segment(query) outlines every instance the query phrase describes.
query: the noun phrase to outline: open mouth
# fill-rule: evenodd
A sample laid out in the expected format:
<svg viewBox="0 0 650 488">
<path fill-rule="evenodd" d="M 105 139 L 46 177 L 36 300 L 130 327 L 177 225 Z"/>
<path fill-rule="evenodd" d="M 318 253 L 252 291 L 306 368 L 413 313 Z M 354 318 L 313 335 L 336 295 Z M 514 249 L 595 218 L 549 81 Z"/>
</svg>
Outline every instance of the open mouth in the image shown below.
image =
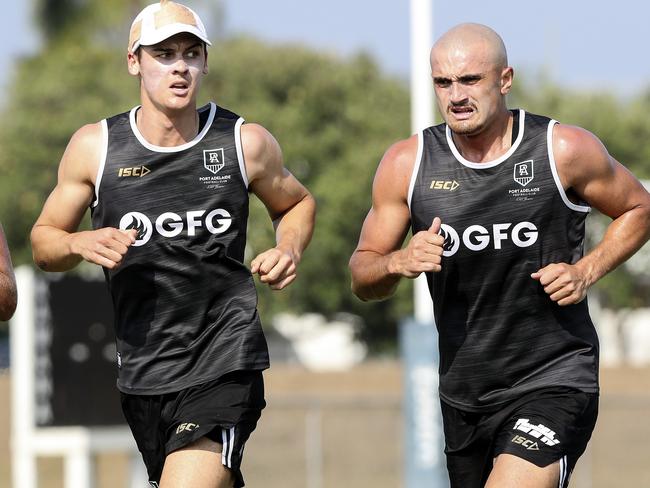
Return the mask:
<svg viewBox="0 0 650 488">
<path fill-rule="evenodd" d="M 184 94 L 188 92 L 189 88 L 189 83 L 184 81 L 180 81 L 174 83 L 170 85 L 170 89 L 174 92 L 178 94 Z"/>
<path fill-rule="evenodd" d="M 457 118 L 462 119 L 470 117 L 474 112 L 474 108 L 470 106 L 450 106 L 449 111 Z"/>
</svg>

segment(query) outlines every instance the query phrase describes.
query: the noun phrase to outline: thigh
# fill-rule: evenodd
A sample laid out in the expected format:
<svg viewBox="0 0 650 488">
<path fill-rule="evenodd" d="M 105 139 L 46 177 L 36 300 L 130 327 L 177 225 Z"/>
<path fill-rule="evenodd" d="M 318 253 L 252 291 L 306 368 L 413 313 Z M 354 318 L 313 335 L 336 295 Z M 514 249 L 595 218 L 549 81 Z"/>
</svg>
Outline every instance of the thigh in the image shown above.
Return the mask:
<svg viewBox="0 0 650 488">
<path fill-rule="evenodd" d="M 206 456 L 218 460 L 218 471 L 222 472 L 225 468 L 234 476 L 234 485 L 238 487 L 244 485 L 241 466 L 245 444 L 254 429 L 265 405 L 262 371 L 240 371 L 225 375 L 213 381 L 186 389 L 163 407 L 163 416 L 166 427 L 165 434 L 165 451 L 167 455 L 165 470 L 167 470 L 167 463 L 177 451 L 182 451 L 177 458 Z M 206 463 L 198 465 L 199 470 L 215 470 L 215 463 L 208 463 L 206 458 Z M 198 440 L 202 449 L 194 451 Z M 213 446 L 208 450 L 202 448 L 207 445 Z"/>
<path fill-rule="evenodd" d="M 485 485 L 485 488 L 558 488 L 560 475 L 559 460 L 544 467 L 540 467 L 522 458 L 509 454 L 499 454 L 495 459 L 493 468 Z"/>
<path fill-rule="evenodd" d="M 539 484 L 524 485 L 539 487 L 553 486 L 566 487 L 571 473 L 578 459 L 585 450 L 594 428 L 598 411 L 598 396 L 566 388 L 559 388 L 535 392 L 526 396 L 526 401 L 518 404 L 501 424 L 495 443 L 494 455 L 497 462 L 491 476 L 492 480 L 507 475 L 509 468 L 513 474 L 528 470 L 530 479 L 540 479 Z M 554 480 L 554 484 L 548 485 L 547 474 Z M 497 465 L 504 454 L 509 455 L 504 458 L 497 471 Z M 502 481 L 499 486 L 511 486 Z"/>
<path fill-rule="evenodd" d="M 201 488 L 230 488 L 234 487 L 235 477 L 233 472 L 222 463 L 222 445 L 206 437 L 202 437 L 188 445 L 180 448 L 167 455 L 160 481 L 160 488 L 182 488 L 186 487 Z"/>
</svg>

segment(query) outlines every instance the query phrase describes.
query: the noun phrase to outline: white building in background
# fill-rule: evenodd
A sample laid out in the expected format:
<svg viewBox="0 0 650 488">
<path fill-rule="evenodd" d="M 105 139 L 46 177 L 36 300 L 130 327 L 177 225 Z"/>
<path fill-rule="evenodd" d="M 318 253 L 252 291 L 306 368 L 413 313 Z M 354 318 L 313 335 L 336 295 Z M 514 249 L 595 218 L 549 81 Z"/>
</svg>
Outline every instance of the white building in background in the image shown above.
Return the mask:
<svg viewBox="0 0 650 488">
<path fill-rule="evenodd" d="M 367 346 L 357 339 L 358 325 L 355 320 L 342 319 L 329 322 L 320 314 L 307 314 L 300 316 L 286 313 L 275 316 L 272 323 L 274 331 L 279 335 L 280 341 L 272 334 L 268 334 L 269 346 L 272 357 L 275 351 L 283 355 L 283 359 L 297 362 L 309 369 L 315 371 L 339 371 L 348 369 L 362 362 L 367 355 Z M 281 341 L 286 341 L 283 348 Z"/>
</svg>

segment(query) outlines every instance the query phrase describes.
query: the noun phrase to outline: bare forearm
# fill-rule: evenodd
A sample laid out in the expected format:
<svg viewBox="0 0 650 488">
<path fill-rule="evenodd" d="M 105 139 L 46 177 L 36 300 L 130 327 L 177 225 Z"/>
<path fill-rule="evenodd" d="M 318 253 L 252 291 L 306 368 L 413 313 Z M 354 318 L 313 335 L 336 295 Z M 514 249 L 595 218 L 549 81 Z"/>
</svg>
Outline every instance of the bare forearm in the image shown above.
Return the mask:
<svg viewBox="0 0 650 488">
<path fill-rule="evenodd" d="M 349 264 L 352 277 L 352 292 L 360 299 L 364 301 L 385 299 L 393 295 L 401 278 L 400 274 L 392 270 L 391 262 L 399 251 L 384 255 L 371 251 L 355 251 L 350 260 Z"/>
<path fill-rule="evenodd" d="M 13 275 L 8 275 L 0 271 L 0 321 L 6 321 L 10 319 L 16 309 L 17 299 L 17 293 L 15 280 Z"/>
<path fill-rule="evenodd" d="M 77 254 L 73 250 L 72 242 L 74 234 L 65 231 L 51 226 L 43 225 L 37 225 L 32 229 L 31 238 L 33 257 L 34 261 L 38 267 L 45 271 L 66 271 L 75 267 L 82 259 L 81 255 Z"/>
<path fill-rule="evenodd" d="M 308 194 L 295 205 L 274 221 L 276 228 L 276 243 L 277 247 L 290 250 L 297 260 L 299 261 L 305 248 L 306 248 L 312 238 L 315 220 L 316 205 L 312 196 Z"/>
<path fill-rule="evenodd" d="M 587 277 L 588 286 L 593 284 L 633 255 L 637 251 L 650 239 L 650 209 L 646 207 L 637 207 L 625 213 L 613 221 L 609 226 L 601 242 L 591 251 L 575 264 L 583 269 Z"/>
</svg>

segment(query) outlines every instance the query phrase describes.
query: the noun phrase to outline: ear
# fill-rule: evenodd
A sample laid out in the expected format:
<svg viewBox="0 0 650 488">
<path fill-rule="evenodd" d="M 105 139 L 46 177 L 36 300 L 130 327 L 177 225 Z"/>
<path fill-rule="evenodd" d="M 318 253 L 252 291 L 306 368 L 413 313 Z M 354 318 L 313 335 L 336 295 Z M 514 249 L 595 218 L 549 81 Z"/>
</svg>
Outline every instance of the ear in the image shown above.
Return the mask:
<svg viewBox="0 0 650 488">
<path fill-rule="evenodd" d="M 205 52 L 204 66 L 202 72 L 205 75 L 207 75 L 209 71 L 208 62 L 208 53 L 204 46 Z"/>
<path fill-rule="evenodd" d="M 506 95 L 510 91 L 512 84 L 514 76 L 514 71 L 512 67 L 507 67 L 502 70 L 501 75 L 501 88 L 500 90 L 502 95 Z"/>
<path fill-rule="evenodd" d="M 140 73 L 139 59 L 137 54 L 129 50 L 127 53 L 127 66 L 129 74 L 137 77 Z"/>
</svg>

